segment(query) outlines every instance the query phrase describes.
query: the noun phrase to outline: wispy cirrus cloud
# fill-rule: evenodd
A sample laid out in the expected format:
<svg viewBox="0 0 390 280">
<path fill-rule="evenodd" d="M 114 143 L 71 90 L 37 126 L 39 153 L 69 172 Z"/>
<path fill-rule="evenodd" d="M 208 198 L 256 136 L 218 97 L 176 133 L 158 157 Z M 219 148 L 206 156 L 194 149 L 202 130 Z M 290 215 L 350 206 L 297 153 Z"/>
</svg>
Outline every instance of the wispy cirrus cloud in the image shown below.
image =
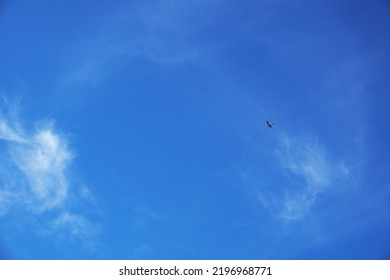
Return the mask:
<svg viewBox="0 0 390 280">
<path fill-rule="evenodd" d="M 331 189 L 338 184 L 350 174 L 350 170 L 342 160 L 333 158 L 319 142 L 312 139 L 294 138 L 287 135 L 282 135 L 279 140 L 279 145 L 276 152 L 282 172 L 287 178 L 288 187 L 282 188 L 281 192 L 269 192 L 265 189 L 256 189 L 257 196 L 262 206 L 278 217 L 284 220 L 289 221 L 302 219 L 313 206 L 321 194 Z"/>
<path fill-rule="evenodd" d="M 6 101 L 0 112 L 0 147 L 2 154 L 0 161 L 0 172 L 1 176 L 0 183 L 0 218 L 4 217 L 16 210 L 32 215 L 39 220 L 41 226 L 54 229 L 67 227 L 76 237 L 82 238 L 91 231 L 92 226 L 84 216 L 70 212 L 68 205 L 70 194 L 76 192 L 75 188 L 70 187 L 70 178 L 68 172 L 74 158 L 74 153 L 69 147 L 66 136 L 56 131 L 53 121 L 45 121 L 37 122 L 34 129 L 29 130 L 22 126 L 17 108 Z M 82 192 L 88 192 L 89 198 L 92 194 L 82 185 Z M 42 227 L 38 230 L 48 230 Z"/>
<path fill-rule="evenodd" d="M 197 37 L 207 28 L 204 23 L 212 20 L 210 15 L 206 21 L 204 16 L 192 21 L 192 17 L 197 15 L 196 11 L 201 11 L 202 15 L 213 10 L 213 5 L 206 1 L 199 1 L 195 3 L 188 1 L 145 1 L 116 6 L 114 5 L 112 9 L 105 12 L 103 17 L 97 23 L 98 29 L 94 30 L 95 36 L 84 36 L 88 39 L 77 42 L 78 50 L 75 54 L 70 53 L 67 63 L 70 67 L 63 76 L 60 82 L 66 86 L 85 84 L 90 85 L 96 85 L 123 68 L 132 64 L 137 65 L 140 60 L 161 65 L 179 65 L 194 62 L 202 56 L 203 49 Z"/>
<path fill-rule="evenodd" d="M 11 160 L 15 167 L 22 172 L 29 188 L 33 195 L 35 204 L 43 211 L 61 205 L 67 196 L 68 186 L 66 175 L 66 168 L 70 163 L 73 156 L 64 139 L 53 131 L 52 124 L 48 124 L 29 135 L 24 142 L 16 142 L 8 139 L 10 145 L 8 149 Z"/>
<path fill-rule="evenodd" d="M 70 235 L 73 239 L 77 239 L 88 240 L 90 236 L 95 235 L 96 228 L 93 224 L 84 217 L 80 215 L 69 213 L 71 212 L 62 212 L 59 216 L 51 221 L 50 226 L 50 230 L 54 232 L 65 232 Z"/>
</svg>

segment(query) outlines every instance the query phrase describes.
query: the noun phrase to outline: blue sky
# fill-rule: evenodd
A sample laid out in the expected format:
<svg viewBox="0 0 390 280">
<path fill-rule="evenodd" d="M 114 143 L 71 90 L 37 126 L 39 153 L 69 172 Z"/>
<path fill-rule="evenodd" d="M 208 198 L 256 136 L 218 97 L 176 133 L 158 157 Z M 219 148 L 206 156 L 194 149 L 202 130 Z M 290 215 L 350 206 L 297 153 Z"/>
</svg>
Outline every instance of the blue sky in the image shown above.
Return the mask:
<svg viewBox="0 0 390 280">
<path fill-rule="evenodd" d="M 390 4 L 386 1 L 302 1 L 183 0 L 155 1 L 28 1 L 0 1 L 0 150 L 0 258 L 7 259 L 390 259 L 390 199 L 388 110 L 390 83 Z M 277 121 L 272 130 L 265 126 L 265 119 Z"/>
</svg>

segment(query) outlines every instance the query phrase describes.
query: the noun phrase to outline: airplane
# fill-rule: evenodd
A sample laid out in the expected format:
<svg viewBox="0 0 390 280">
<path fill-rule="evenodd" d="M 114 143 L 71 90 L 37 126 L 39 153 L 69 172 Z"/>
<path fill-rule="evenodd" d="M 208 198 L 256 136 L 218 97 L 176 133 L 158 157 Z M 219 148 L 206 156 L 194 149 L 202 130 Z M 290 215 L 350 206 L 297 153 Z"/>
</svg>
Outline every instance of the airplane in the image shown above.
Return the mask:
<svg viewBox="0 0 390 280">
<path fill-rule="evenodd" d="M 270 121 L 266 120 L 266 123 L 269 128 L 273 128 L 271 127 L 276 123 L 274 121 Z"/>
</svg>

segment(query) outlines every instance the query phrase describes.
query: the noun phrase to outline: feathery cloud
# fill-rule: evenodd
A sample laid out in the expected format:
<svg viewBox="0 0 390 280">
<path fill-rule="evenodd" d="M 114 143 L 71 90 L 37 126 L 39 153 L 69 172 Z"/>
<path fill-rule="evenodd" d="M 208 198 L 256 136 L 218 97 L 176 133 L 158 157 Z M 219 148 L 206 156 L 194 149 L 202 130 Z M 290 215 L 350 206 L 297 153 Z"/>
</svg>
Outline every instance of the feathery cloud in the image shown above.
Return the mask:
<svg viewBox="0 0 390 280">
<path fill-rule="evenodd" d="M 304 218 L 305 216 L 322 193 L 330 189 L 339 183 L 341 179 L 346 178 L 349 174 L 349 168 L 340 160 L 331 158 L 330 154 L 326 151 L 324 147 L 317 142 L 311 139 L 304 139 L 292 138 L 285 135 L 280 138 L 279 145 L 276 152 L 283 172 L 288 179 L 288 188 L 284 188 L 280 193 L 274 194 L 267 193 L 264 189 L 256 189 L 258 199 L 263 206 L 265 208 L 284 220 L 298 220 Z"/>
<path fill-rule="evenodd" d="M 42 210 L 49 209 L 56 206 L 60 206 L 67 196 L 68 186 L 66 175 L 66 168 L 70 162 L 73 156 L 71 152 L 68 148 L 64 139 L 54 132 L 50 125 L 33 133 L 25 143 L 17 143 L 17 145 L 12 145 L 10 152 L 12 160 L 15 165 L 24 175 L 29 187 L 35 198 L 35 200 Z"/>
<path fill-rule="evenodd" d="M 7 102 L 0 110 L 0 148 L 3 155 L 0 159 L 0 218 L 9 214 L 15 209 L 32 214 L 39 220 L 41 225 L 54 229 L 67 227 L 73 235 L 79 238 L 83 238 L 89 233 L 92 226 L 84 217 L 69 212 L 68 202 L 70 198 L 70 179 L 68 173 L 68 169 L 72 162 L 74 154 L 69 147 L 66 137 L 55 130 L 53 121 L 39 122 L 32 131 L 25 129 L 20 123 L 16 108 Z M 76 196 L 83 192 L 91 197 L 91 193 L 84 185 Z M 39 227 L 39 231 L 48 229 Z M 48 217 L 53 221 L 47 222 Z"/>
<path fill-rule="evenodd" d="M 80 239 L 85 240 L 95 233 L 95 228 L 88 220 L 81 216 L 67 212 L 63 212 L 63 213 L 51 222 L 51 230 L 56 232 L 59 231 L 64 231 L 69 232 L 70 236 L 75 239 Z"/>
<path fill-rule="evenodd" d="M 190 4 L 198 9 L 208 1 L 194 4 L 189 2 L 185 5 L 180 4 L 179 1 L 153 1 L 153 3 L 143 1 L 129 4 L 107 11 L 99 24 L 99 29 L 96 36 L 89 37 L 83 42 L 78 42 L 79 49 L 76 54 L 70 54 L 70 71 L 62 77 L 61 83 L 66 86 L 85 84 L 90 85 L 96 85 L 134 61 L 144 60 L 153 63 L 165 65 L 178 65 L 194 61 L 201 56 L 201 50 L 188 30 L 192 30 L 196 35 L 199 31 L 197 26 L 201 20 L 195 21 L 187 19 L 192 17 L 183 16 L 183 12 L 189 15 L 193 14 L 192 9 L 188 8 Z"/>
</svg>

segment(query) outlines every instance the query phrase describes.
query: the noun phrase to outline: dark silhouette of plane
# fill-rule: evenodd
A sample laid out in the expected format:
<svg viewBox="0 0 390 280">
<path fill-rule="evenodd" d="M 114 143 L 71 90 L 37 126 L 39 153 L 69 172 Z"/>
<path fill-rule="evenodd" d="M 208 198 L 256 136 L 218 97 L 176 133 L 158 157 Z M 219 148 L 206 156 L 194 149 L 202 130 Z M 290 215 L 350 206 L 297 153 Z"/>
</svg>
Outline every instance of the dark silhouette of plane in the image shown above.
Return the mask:
<svg viewBox="0 0 390 280">
<path fill-rule="evenodd" d="M 266 123 L 269 128 L 273 128 L 271 127 L 276 123 L 274 121 L 270 121 L 266 120 Z"/>
</svg>

